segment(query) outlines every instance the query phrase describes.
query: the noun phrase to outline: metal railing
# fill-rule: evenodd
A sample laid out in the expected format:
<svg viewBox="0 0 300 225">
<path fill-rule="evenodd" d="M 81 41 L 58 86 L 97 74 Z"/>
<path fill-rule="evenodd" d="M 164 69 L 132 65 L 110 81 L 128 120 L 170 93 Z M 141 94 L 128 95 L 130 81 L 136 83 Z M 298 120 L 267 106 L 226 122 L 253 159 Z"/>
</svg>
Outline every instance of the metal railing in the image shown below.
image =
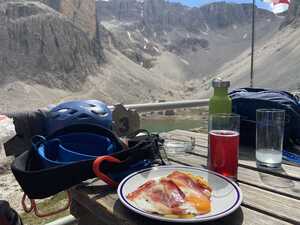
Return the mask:
<svg viewBox="0 0 300 225">
<path fill-rule="evenodd" d="M 134 110 L 138 112 L 146 112 L 157 111 L 174 109 L 185 108 L 191 108 L 208 106 L 209 99 L 201 99 L 197 100 L 192 100 L 172 101 L 164 102 L 152 103 L 132 104 L 128 104 L 123 106 L 129 110 Z M 112 106 L 108 107 L 112 110 L 114 109 L 114 106 Z"/>
</svg>

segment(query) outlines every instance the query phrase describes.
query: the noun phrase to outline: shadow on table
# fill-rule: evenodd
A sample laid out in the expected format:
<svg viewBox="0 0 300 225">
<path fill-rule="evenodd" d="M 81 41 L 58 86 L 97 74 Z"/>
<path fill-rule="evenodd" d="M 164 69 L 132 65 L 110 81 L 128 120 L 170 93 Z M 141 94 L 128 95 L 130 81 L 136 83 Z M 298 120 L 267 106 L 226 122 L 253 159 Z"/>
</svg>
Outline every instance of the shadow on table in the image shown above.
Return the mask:
<svg viewBox="0 0 300 225">
<path fill-rule="evenodd" d="M 116 194 L 115 189 L 114 189 L 107 185 L 103 183 L 97 184 L 98 180 L 95 180 L 95 182 L 89 182 L 87 186 L 87 183 L 82 183 L 84 184 L 77 187 L 79 188 L 94 199 L 95 199 L 107 196 L 111 194 Z"/>
<path fill-rule="evenodd" d="M 269 174 L 279 174 L 283 175 L 287 174 L 283 167 L 275 168 L 269 168 L 261 166 L 257 166 L 257 168 L 262 172 L 258 172 L 261 180 L 264 184 L 272 187 L 279 188 L 286 188 L 291 189 L 295 192 L 296 192 L 300 193 L 300 189 L 295 187 L 295 182 L 292 180 L 287 178 L 281 177 L 275 176 L 277 175 L 272 176 Z"/>
<path fill-rule="evenodd" d="M 159 225 L 165 225 L 174 224 L 170 222 L 166 222 L 150 219 L 151 218 L 144 217 L 130 210 L 123 205 L 120 201 L 121 200 L 117 200 L 114 205 L 113 210 L 115 215 L 119 215 L 124 216 L 124 220 L 128 220 L 129 224 L 136 225 L 148 225 L 152 224 Z M 242 211 L 240 207 L 236 210 L 236 211 L 231 214 L 220 219 L 214 221 L 208 222 L 195 223 L 195 224 L 202 225 L 239 225 L 243 224 L 244 216 Z"/>
<path fill-rule="evenodd" d="M 257 160 L 255 158 L 255 149 L 253 147 L 245 146 L 241 145 L 239 149 L 240 149 L 239 154 L 239 159 L 244 160 L 253 161 Z"/>
</svg>

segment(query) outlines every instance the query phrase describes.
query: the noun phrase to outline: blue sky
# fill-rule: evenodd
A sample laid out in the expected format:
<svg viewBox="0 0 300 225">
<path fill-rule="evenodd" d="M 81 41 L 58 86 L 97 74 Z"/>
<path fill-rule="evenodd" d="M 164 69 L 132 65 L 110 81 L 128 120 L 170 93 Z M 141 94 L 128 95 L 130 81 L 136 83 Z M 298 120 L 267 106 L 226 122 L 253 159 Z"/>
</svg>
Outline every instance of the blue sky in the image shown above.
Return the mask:
<svg viewBox="0 0 300 225">
<path fill-rule="evenodd" d="M 197 6 L 214 2 L 223 1 L 225 0 L 168 0 L 171 2 L 179 2 L 186 5 L 191 6 Z M 256 0 L 256 5 L 261 8 L 270 9 L 270 8 L 269 4 L 265 3 L 264 3 L 260 0 Z M 226 2 L 243 3 L 252 3 L 252 0 L 226 0 Z"/>
</svg>

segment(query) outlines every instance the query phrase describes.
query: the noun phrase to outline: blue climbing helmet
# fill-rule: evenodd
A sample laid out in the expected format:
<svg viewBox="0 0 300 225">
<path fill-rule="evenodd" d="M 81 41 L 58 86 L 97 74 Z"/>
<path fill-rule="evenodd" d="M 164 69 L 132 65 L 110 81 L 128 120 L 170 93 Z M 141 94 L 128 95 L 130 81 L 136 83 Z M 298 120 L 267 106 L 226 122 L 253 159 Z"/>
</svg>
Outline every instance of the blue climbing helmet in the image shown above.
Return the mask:
<svg viewBox="0 0 300 225">
<path fill-rule="evenodd" d="M 96 100 L 81 100 L 77 101 L 71 101 L 62 103 L 51 109 L 47 117 L 46 128 L 46 134 L 50 135 L 61 129 L 70 125 L 81 124 L 94 124 L 103 127 L 107 129 L 112 130 L 112 114 L 110 110 L 106 104 L 100 101 Z"/>
</svg>

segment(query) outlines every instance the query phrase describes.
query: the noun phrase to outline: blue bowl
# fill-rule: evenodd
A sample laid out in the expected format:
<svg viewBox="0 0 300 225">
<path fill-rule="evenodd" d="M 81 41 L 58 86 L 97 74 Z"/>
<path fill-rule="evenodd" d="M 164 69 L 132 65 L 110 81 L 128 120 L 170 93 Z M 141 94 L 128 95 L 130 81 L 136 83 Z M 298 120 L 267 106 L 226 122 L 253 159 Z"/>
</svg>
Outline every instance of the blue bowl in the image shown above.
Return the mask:
<svg viewBox="0 0 300 225">
<path fill-rule="evenodd" d="M 67 164 L 79 161 L 95 159 L 96 157 L 104 155 L 110 155 L 116 151 L 116 147 L 114 143 L 112 143 L 110 139 L 106 137 L 94 134 L 88 133 L 73 133 L 71 134 L 63 135 L 53 139 L 47 140 L 40 136 L 36 136 L 33 140 L 33 147 L 36 149 L 44 167 L 50 167 Z"/>
</svg>

